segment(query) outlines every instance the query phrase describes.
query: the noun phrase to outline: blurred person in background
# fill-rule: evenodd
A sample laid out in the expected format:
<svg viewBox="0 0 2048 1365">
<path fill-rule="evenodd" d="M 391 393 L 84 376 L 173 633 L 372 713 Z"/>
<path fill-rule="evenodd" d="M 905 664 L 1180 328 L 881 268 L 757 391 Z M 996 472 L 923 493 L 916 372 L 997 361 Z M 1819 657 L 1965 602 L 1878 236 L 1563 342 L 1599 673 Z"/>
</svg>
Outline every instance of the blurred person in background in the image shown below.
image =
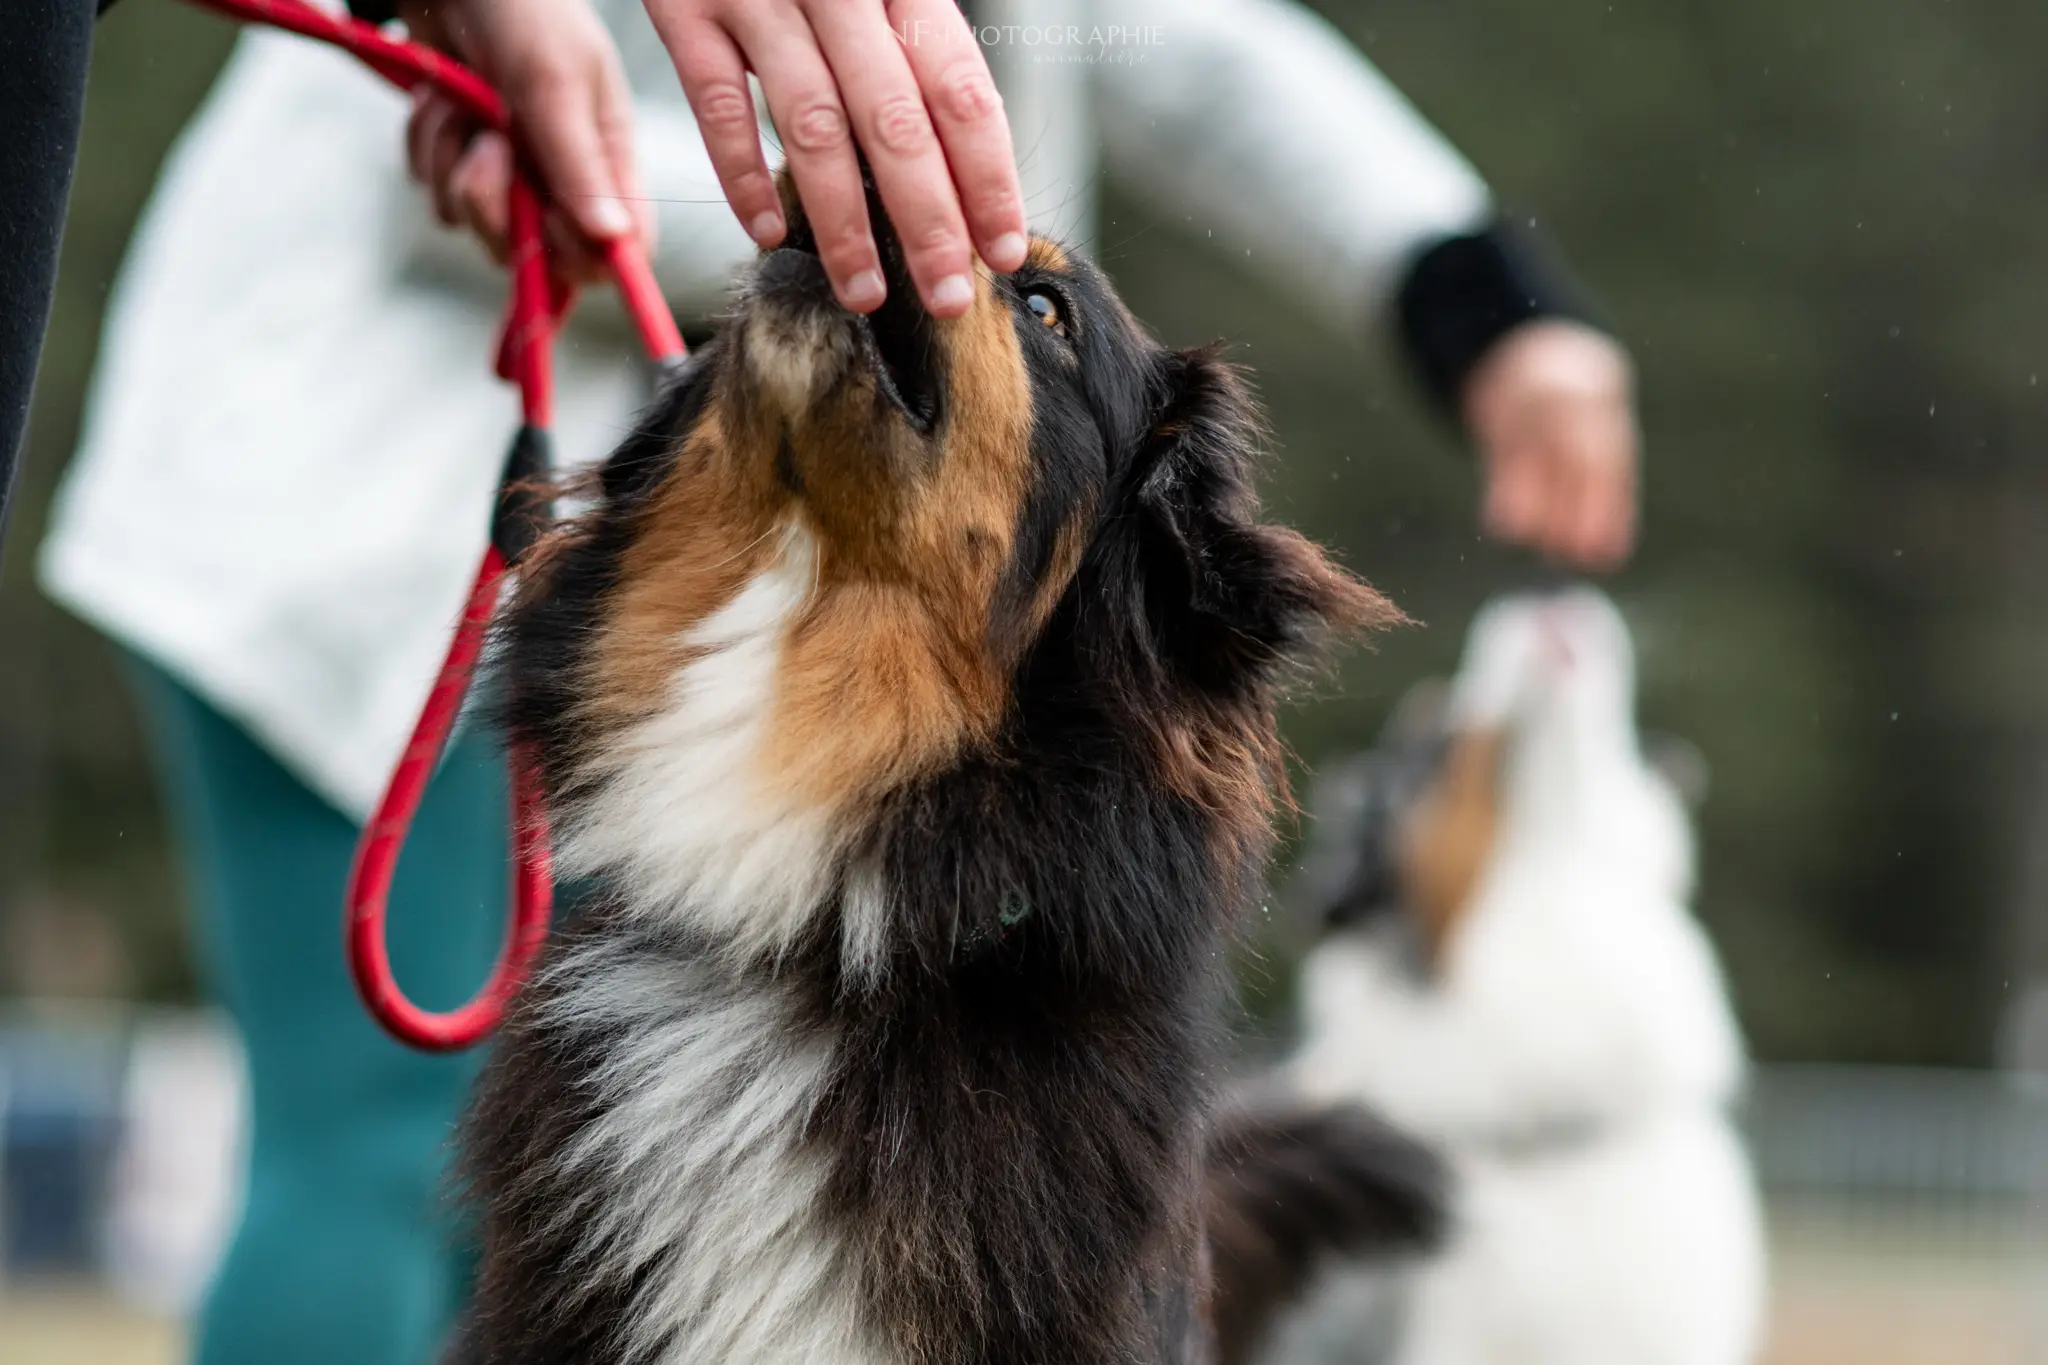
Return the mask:
<svg viewBox="0 0 2048 1365">
<path fill-rule="evenodd" d="M 429 98 L 411 112 L 341 55 L 279 34 L 249 34 L 169 162 L 117 282 L 82 441 L 40 559 L 47 591 L 128 650 L 186 855 L 202 963 L 247 1039 L 254 1113 L 247 1210 L 200 1322 L 200 1361 L 415 1362 L 431 1354 L 463 1289 L 459 1233 L 439 1216 L 442 1152 L 474 1059 L 418 1056 L 381 1035 L 351 994 L 340 947 L 338 911 L 354 838 L 406 738 L 478 559 L 516 402 L 488 373 L 504 280 L 472 242 L 438 229 L 405 178 L 408 158 L 441 217 L 501 243 L 510 148 Z M 1627 360 L 1528 241 L 1502 224 L 1483 181 L 1331 27 L 1279 0 L 1010 0 L 899 38 L 882 8 L 654 0 L 661 37 L 635 0 L 600 0 L 635 107 L 585 109 L 587 134 L 553 146 L 554 166 L 604 163 L 585 193 L 556 169 L 554 238 L 582 268 L 576 237 L 648 232 L 664 292 L 693 326 L 712 315 L 736 264 L 782 231 L 747 202 L 774 149 L 749 101 L 742 155 L 725 120 L 734 68 L 682 62 L 689 99 L 718 125 L 703 131 L 677 84 L 671 52 L 721 53 L 757 71 L 783 127 L 807 129 L 792 152 L 843 300 L 867 308 L 853 218 L 865 205 L 840 196 L 858 139 L 888 199 L 930 191 L 902 162 L 915 138 L 875 137 L 874 92 L 847 91 L 836 138 L 815 136 L 820 66 L 787 59 L 792 34 L 831 54 L 860 49 L 843 31 L 812 30 L 810 10 L 854 16 L 927 92 L 961 61 L 992 70 L 1017 148 L 1013 200 L 1039 230 L 1087 243 L 1097 175 L 1112 172 L 1163 214 L 1196 224 L 1340 330 L 1396 327 L 1423 382 L 1470 429 L 1487 467 L 1487 524 L 1563 559 L 1603 567 L 1625 556 L 1633 533 L 1635 436 Z M 483 979 L 498 938 L 505 890 L 505 792 L 492 746 L 475 734 L 456 743 L 424 802 L 392 900 L 393 955 L 400 981 L 427 1005 L 447 1006 Z M 622 316 L 600 290 L 566 333 L 558 372 L 558 448 L 566 465 L 595 459 L 625 431 L 648 380 Z M 457 25 L 440 38 L 503 80 L 504 33 L 482 48 Z M 1088 56 L 1046 39 L 1101 23 L 1133 37 Z M 933 311 L 950 309 L 942 249 L 916 275 Z M 994 261 L 1010 250 L 978 224 L 973 244 Z M 916 62 L 946 44 L 954 65 Z M 949 230 L 970 249 L 957 207 Z"/>
</svg>

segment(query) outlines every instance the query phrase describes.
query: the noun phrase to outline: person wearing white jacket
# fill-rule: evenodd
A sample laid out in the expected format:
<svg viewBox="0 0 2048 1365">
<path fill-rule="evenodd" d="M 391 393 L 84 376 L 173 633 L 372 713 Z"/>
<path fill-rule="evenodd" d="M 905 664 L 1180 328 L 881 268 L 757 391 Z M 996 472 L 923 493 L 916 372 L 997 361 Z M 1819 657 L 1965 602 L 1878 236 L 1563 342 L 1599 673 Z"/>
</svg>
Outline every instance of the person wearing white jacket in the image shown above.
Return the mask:
<svg viewBox="0 0 2048 1365">
<path fill-rule="evenodd" d="M 348 993 L 335 926 L 350 846 L 407 736 L 486 538 L 493 488 L 518 406 L 487 365 L 505 284 L 475 243 L 438 229 L 404 166 L 405 104 L 329 50 L 262 33 L 248 35 L 170 159 L 115 288 L 84 431 L 39 562 L 46 590 L 132 653 L 196 877 L 202 955 L 248 1039 L 255 1117 L 250 1214 L 214 1293 L 202 1334 L 201 1365 L 255 1358 L 417 1360 L 440 1330 L 459 1275 L 428 1275 L 440 1143 L 470 1072 L 459 1060 L 413 1058 L 377 1036 Z M 1591 392 L 1597 420 L 1629 426 L 1626 362 L 1524 240 L 1503 229 L 1482 179 L 1329 24 L 1283 0 L 975 0 L 974 31 L 1004 98 L 1032 226 L 1085 241 L 1093 235 L 1093 187 L 1106 171 L 1163 212 L 1201 228 L 1341 330 L 1397 326 L 1420 376 L 1491 450 L 1505 442 L 1570 440 Z M 503 897 L 503 793 L 480 739 L 453 754 L 430 793 L 391 907 L 402 981 L 443 1005 L 483 974 Z M 755 241 L 736 219 L 665 47 L 636 0 L 597 0 L 635 95 L 640 189 L 655 221 L 657 278 L 689 327 L 702 326 Z M 559 360 L 557 450 L 565 464 L 595 459 L 626 429 L 648 383 L 621 317 L 598 290 L 570 328 Z M 313 1225 L 335 1231 L 317 1274 L 288 1276 Z"/>
</svg>

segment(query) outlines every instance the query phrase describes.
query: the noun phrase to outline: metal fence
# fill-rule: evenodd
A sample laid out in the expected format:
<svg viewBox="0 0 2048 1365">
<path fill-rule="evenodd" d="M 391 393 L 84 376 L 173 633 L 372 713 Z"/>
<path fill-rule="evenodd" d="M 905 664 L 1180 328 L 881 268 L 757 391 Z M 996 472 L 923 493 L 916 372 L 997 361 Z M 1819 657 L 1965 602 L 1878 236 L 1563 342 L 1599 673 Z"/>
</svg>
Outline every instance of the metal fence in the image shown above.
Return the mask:
<svg viewBox="0 0 2048 1365">
<path fill-rule="evenodd" d="M 1802 1294 L 1809 1283 L 1861 1286 L 1861 1299 L 1843 1299 L 1837 1315 L 1852 1319 L 1890 1312 L 1910 1317 L 1916 1299 L 1949 1293 L 1953 1317 L 1970 1322 L 1992 1344 L 1960 1353 L 1951 1327 L 1930 1328 L 1946 1345 L 1903 1349 L 1885 1358 L 1948 1365 L 2048 1360 L 2048 1275 L 2048 1084 L 2001 1074 L 1827 1067 L 1773 1067 L 1757 1072 L 1742 1114 L 1772 1215 L 1780 1307 L 1799 1342 L 1774 1352 L 1769 1361 L 1867 1360 L 1862 1351 L 1815 1349 Z M 176 1314 L 199 1292 L 236 1207 L 243 1097 L 233 1036 L 213 1015 L 34 1010 L 0 1015 L 0 1285 L 42 1280 L 91 1281 L 154 1312 Z M 1863 1322 L 1871 1333 L 1903 1339 L 1907 1331 Z"/>
<path fill-rule="evenodd" d="M 1780 1066 L 1757 1074 L 1743 1115 L 1772 1223 L 1773 1320 L 1767 1365 L 2040 1365 L 2048 1360 L 2048 1089 L 2038 1077 L 1994 1073 Z"/>
<path fill-rule="evenodd" d="M 1861 1214 L 1923 1227 L 1929 1237 L 2006 1239 L 2048 1189 L 2048 1085 L 2037 1078 L 1987 1072 L 1790 1066 L 1761 1069 L 1754 1078 L 1742 1114 L 1756 1167 L 1775 1207 L 1854 1218 Z"/>
</svg>

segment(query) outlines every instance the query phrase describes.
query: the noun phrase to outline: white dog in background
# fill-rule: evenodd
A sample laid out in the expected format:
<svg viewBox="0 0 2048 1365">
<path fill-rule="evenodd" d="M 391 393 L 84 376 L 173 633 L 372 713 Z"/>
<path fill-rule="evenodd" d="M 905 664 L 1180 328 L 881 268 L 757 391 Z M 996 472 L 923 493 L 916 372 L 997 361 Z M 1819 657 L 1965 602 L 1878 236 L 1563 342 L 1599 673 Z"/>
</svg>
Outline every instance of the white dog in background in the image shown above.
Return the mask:
<svg viewBox="0 0 2048 1365">
<path fill-rule="evenodd" d="M 1303 967 L 1304 1041 L 1285 1078 L 1312 1097 L 1361 1099 L 1439 1150 L 1458 1177 L 1451 1241 L 1391 1297 L 1383 1277 L 1339 1270 L 1325 1279 L 1261 1353 L 1272 1365 L 1388 1359 L 1399 1365 L 1741 1365 L 1755 1354 L 1764 1292 L 1762 1232 L 1751 1172 L 1727 1113 L 1742 1080 L 1742 1049 L 1713 951 L 1688 909 L 1694 858 L 1687 809 L 1669 776 L 1641 754 L 1634 719 L 1633 649 L 1622 617 L 1602 594 L 1575 589 L 1499 600 L 1480 615 L 1448 696 L 1413 703 L 1392 728 L 1393 745 L 1325 779 L 1306 882 L 1329 931 Z"/>
</svg>

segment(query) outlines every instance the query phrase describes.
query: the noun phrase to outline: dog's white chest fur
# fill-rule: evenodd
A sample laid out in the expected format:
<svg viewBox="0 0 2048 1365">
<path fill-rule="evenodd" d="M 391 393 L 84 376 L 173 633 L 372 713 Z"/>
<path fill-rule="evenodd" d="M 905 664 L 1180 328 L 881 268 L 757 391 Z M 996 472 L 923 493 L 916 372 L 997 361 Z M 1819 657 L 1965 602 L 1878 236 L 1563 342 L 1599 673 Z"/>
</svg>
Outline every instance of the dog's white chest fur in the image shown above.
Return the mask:
<svg viewBox="0 0 2048 1365">
<path fill-rule="evenodd" d="M 858 1268 L 822 1206 L 829 1171 L 803 1144 L 806 1121 L 827 1078 L 837 1040 L 826 1030 L 802 1023 L 791 992 L 708 959 L 691 960 L 605 939 L 569 952 L 549 973 L 549 1022 L 570 1032 L 602 1031 L 613 1040 L 589 1080 L 600 1110 L 575 1141 L 557 1156 L 559 1186 L 582 1192 L 557 1216 L 579 1220 L 579 1253 L 611 1283 L 646 1277 L 620 1330 L 634 1347 L 630 1358 L 668 1365 L 886 1365 L 890 1354 L 864 1339 Z"/>
<path fill-rule="evenodd" d="M 610 937 L 567 952 L 542 983 L 550 1023 L 567 1033 L 607 1038 L 592 1086 L 598 1110 L 576 1140 L 556 1157 L 560 1187 L 581 1192 L 558 1217 L 578 1219 L 579 1252 L 610 1283 L 641 1282 L 622 1330 L 635 1359 L 667 1365 L 885 1365 L 887 1354 L 864 1341 L 856 1267 L 823 1208 L 828 1168 L 802 1141 L 832 1063 L 837 1040 L 825 1024 L 806 1018 L 771 964 L 827 901 L 837 869 L 840 826 L 832 810 L 804 806 L 767 784 L 759 765 L 773 710 L 776 674 L 792 623 L 813 593 L 816 549 L 807 531 L 792 525 L 768 567 L 689 633 L 663 709 L 616 735 L 590 763 L 591 791 L 563 812 L 562 863 L 570 873 L 605 875 L 629 916 L 693 933 L 701 956 Z"/>
<path fill-rule="evenodd" d="M 682 640 L 686 659 L 671 680 L 663 709 L 616 734 L 587 765 L 596 787 L 561 813 L 560 862 L 569 874 L 610 877 L 630 912 L 688 925 L 749 955 L 783 949 L 794 939 L 824 897 L 832 877 L 840 829 L 833 811 L 799 802 L 772 789 L 759 765 L 773 709 L 777 673 L 789 630 L 815 588 L 816 546 L 806 529 L 790 526 L 769 566 Z"/>
</svg>

